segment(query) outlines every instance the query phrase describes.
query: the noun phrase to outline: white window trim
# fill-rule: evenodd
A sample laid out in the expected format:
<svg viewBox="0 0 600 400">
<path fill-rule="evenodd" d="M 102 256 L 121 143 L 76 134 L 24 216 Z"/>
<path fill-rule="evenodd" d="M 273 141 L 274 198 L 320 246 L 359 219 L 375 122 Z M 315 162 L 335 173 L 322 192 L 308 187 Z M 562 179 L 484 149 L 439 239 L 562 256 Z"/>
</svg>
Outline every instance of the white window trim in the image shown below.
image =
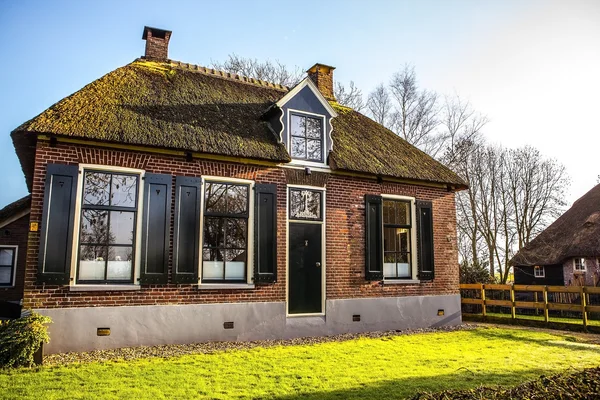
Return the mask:
<svg viewBox="0 0 600 400">
<path fill-rule="evenodd" d="M 251 180 L 236 178 L 213 176 L 202 176 L 201 190 L 200 213 L 199 251 L 198 280 L 198 289 L 202 290 L 217 289 L 254 289 L 253 275 L 254 253 L 254 193 L 255 182 Z M 249 185 L 248 220 L 247 247 L 247 269 L 246 273 L 247 279 L 246 283 L 240 283 L 240 284 L 224 282 L 225 283 L 214 283 L 208 282 L 202 283 L 203 263 L 203 242 L 204 220 L 204 203 L 206 182 L 218 182 L 244 184 Z"/>
<path fill-rule="evenodd" d="M 12 267 L 12 281 L 10 285 L 4 285 L 0 286 L 0 289 L 3 289 L 14 288 L 16 283 L 17 264 L 18 262 L 18 250 L 19 246 L 17 245 L 0 245 L 0 249 L 5 248 L 9 248 L 14 249 L 14 259 Z"/>
<path fill-rule="evenodd" d="M 578 257 L 573 259 L 573 268 L 574 272 L 586 272 L 587 270 L 586 259 L 582 257 Z M 577 267 L 577 260 L 581 260 L 581 267 L 579 270 Z"/>
<path fill-rule="evenodd" d="M 409 201 L 411 206 L 411 273 L 411 279 L 393 278 L 387 278 L 383 277 L 384 284 L 416 284 L 420 283 L 418 276 L 417 253 L 417 239 L 416 232 L 417 228 L 416 221 L 416 198 L 409 196 L 385 194 L 381 194 L 382 200 L 394 200 Z M 381 231 L 382 229 L 382 237 L 383 239 L 384 225 L 382 221 Z M 384 249 L 382 249 L 382 258 L 384 255 Z"/>
<path fill-rule="evenodd" d="M 545 278 L 545 267 L 543 266 L 534 266 L 534 277 L 537 278 Z M 541 273 L 537 273 L 536 271 L 541 271 Z"/>
<path fill-rule="evenodd" d="M 73 237 L 70 279 L 70 290 L 79 291 L 74 286 L 80 287 L 84 290 L 97 291 L 99 287 L 103 287 L 107 291 L 127 290 L 128 287 L 139 287 L 141 257 L 143 201 L 144 178 L 145 174 L 144 170 L 123 167 L 91 164 L 79 164 L 79 170 L 77 182 L 77 190 L 74 221 L 73 228 Z M 87 284 L 77 283 L 77 272 L 79 244 L 82 202 L 83 194 L 83 182 L 85 170 L 92 170 L 119 173 L 137 174 L 139 176 L 138 181 L 138 199 L 136 227 L 135 262 L 133 266 L 134 270 L 133 283 L 128 282 L 122 285 L 116 284 Z"/>
<path fill-rule="evenodd" d="M 328 150 L 327 129 L 326 127 L 327 119 L 325 115 L 294 109 L 288 108 L 286 117 L 287 121 L 287 141 L 286 146 L 292 160 L 288 165 L 295 165 L 313 167 L 322 167 L 320 168 L 328 167 L 327 160 Z M 319 162 L 308 160 L 295 159 L 291 154 L 291 143 L 292 139 L 291 130 L 291 118 L 292 114 L 307 115 L 305 116 L 320 118 L 322 121 L 322 153 L 323 161 Z M 331 138 L 328 142 L 331 143 Z"/>
<path fill-rule="evenodd" d="M 298 185 L 288 184 L 286 187 L 286 270 L 286 317 L 291 318 L 317 316 L 325 316 L 326 312 L 326 252 L 326 188 L 322 187 L 305 185 Z M 322 226 L 321 233 L 322 238 L 321 245 L 321 263 L 322 297 L 321 312 L 317 313 L 312 313 L 290 314 L 288 306 L 289 306 L 289 234 L 290 230 L 289 228 L 290 222 L 295 223 L 317 224 Z M 289 214 L 289 192 L 291 188 L 296 189 L 306 189 L 318 191 L 322 192 L 322 221 L 317 221 L 290 219 Z"/>
</svg>

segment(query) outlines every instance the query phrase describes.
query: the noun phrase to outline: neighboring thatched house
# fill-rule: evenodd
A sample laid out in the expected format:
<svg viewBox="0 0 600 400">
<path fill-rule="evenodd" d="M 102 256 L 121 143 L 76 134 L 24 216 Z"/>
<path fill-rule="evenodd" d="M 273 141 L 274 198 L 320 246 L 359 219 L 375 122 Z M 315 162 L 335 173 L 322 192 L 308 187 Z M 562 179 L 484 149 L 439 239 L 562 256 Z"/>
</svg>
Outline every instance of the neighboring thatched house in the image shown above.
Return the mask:
<svg viewBox="0 0 600 400">
<path fill-rule="evenodd" d="M 246 340 L 437 326 L 460 323 L 454 192 L 467 187 L 456 174 L 376 122 L 334 101 L 333 67 L 316 64 L 299 84 L 292 88 L 167 59 L 170 31 L 145 27 L 146 55 L 96 80 L 11 132 L 31 195 L 31 224 L 24 288 L 24 305 L 51 317 L 49 352 L 215 340 Z"/>
<path fill-rule="evenodd" d="M 600 278 L 599 260 L 600 256 L 600 185 L 597 185 L 574 203 L 571 208 L 515 255 L 511 261 L 514 266 L 515 284 L 579 285 L 588 285 L 597 286 Z"/>
</svg>

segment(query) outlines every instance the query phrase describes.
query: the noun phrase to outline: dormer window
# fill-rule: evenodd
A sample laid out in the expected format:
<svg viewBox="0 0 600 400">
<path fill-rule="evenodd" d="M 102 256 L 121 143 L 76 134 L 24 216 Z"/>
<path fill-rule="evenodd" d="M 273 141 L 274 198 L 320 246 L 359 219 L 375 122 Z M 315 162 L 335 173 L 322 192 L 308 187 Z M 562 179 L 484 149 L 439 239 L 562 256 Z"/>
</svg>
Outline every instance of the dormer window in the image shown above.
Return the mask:
<svg viewBox="0 0 600 400">
<path fill-rule="evenodd" d="M 291 157 L 294 159 L 311 161 L 320 163 L 324 162 L 323 151 L 323 117 L 292 113 L 290 116 L 291 138 L 290 149 Z"/>
</svg>

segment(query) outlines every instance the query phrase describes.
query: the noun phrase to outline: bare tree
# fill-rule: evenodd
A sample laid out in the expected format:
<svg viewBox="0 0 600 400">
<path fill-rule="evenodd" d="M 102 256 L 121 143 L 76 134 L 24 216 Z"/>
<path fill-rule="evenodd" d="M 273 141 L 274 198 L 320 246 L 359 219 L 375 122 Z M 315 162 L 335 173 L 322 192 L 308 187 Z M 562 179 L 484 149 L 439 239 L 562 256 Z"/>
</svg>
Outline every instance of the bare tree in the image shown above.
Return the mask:
<svg viewBox="0 0 600 400">
<path fill-rule="evenodd" d="M 367 102 L 367 106 L 374 120 L 382 125 L 387 126 L 392 112 L 393 112 L 393 106 L 387 88 L 382 83 L 369 94 Z"/>
<path fill-rule="evenodd" d="M 255 59 L 239 56 L 235 54 L 230 54 L 225 62 L 212 62 L 212 67 L 221 70 L 252 78 L 263 80 L 290 87 L 296 85 L 302 78 L 303 74 L 299 67 L 296 67 L 292 70 L 277 60 L 273 61 L 270 60 L 262 61 Z"/>
<path fill-rule="evenodd" d="M 356 87 L 353 81 L 351 81 L 347 89 L 342 83 L 336 82 L 334 90 L 334 94 L 338 103 L 345 106 L 353 109 L 356 111 L 360 112 L 365 109 L 366 105 L 364 101 L 362 91 Z"/>
</svg>

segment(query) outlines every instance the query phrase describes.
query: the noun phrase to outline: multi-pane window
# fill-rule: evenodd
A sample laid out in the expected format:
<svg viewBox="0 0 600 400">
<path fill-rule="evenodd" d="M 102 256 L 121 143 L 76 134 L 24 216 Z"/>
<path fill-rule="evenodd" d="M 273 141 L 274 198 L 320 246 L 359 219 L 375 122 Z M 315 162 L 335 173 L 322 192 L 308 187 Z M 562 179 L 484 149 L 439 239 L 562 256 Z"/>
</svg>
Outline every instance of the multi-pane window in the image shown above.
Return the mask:
<svg viewBox="0 0 600 400">
<path fill-rule="evenodd" d="M 105 283 L 109 282 L 122 283 L 132 283 L 134 270 L 135 229 L 137 218 L 138 196 L 138 175 L 122 174 L 99 171 L 85 171 L 84 178 L 79 244 L 79 259 L 77 281 L 84 283 Z"/>
<path fill-rule="evenodd" d="M 577 271 L 586 271 L 586 266 L 585 259 L 583 258 L 575 258 L 574 261 L 574 270 Z"/>
<path fill-rule="evenodd" d="M 295 159 L 299 159 L 319 162 L 323 162 L 323 132 L 322 119 L 301 115 L 291 114 L 291 157 Z"/>
<path fill-rule="evenodd" d="M 17 246 L 0 246 L 0 287 L 6 287 L 13 286 L 14 277 L 17 252 Z"/>
<path fill-rule="evenodd" d="M 393 200 L 383 199 L 383 206 L 384 256 L 384 278 L 392 279 L 397 278 L 412 278 L 412 269 L 411 260 L 412 256 L 411 247 L 411 232 L 412 228 L 411 213 L 411 202 L 402 200 Z"/>
<path fill-rule="evenodd" d="M 544 278 L 545 276 L 545 271 L 544 266 L 534 266 L 534 276 L 537 278 Z"/>
<path fill-rule="evenodd" d="M 203 282 L 246 282 L 248 243 L 249 195 L 249 185 L 217 182 L 206 182 L 204 198 L 203 229 L 202 278 Z"/>
</svg>

